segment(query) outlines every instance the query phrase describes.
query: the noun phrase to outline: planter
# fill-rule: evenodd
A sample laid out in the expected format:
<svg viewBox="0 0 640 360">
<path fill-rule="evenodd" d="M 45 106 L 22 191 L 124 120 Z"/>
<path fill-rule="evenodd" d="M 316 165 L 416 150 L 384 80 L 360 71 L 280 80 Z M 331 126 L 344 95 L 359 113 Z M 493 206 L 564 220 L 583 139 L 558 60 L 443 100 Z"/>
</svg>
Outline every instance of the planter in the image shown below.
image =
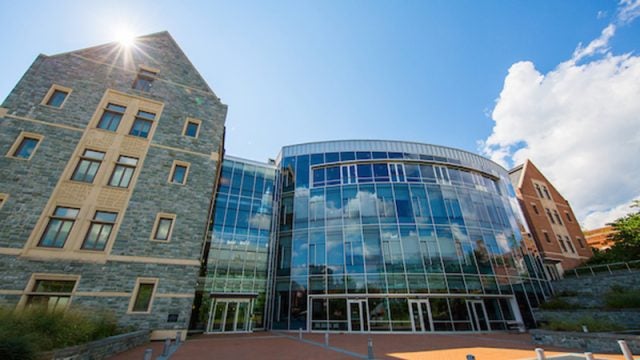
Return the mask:
<svg viewBox="0 0 640 360">
<path fill-rule="evenodd" d="M 61 359 L 70 360 L 70 359 L 77 360 L 98 360 L 107 358 L 119 353 L 144 344 L 150 342 L 150 331 L 146 330 L 142 330 L 133 332 L 117 335 L 94 341 L 70 347 L 39 353 L 38 358 L 42 360 L 57 360 Z"/>
</svg>

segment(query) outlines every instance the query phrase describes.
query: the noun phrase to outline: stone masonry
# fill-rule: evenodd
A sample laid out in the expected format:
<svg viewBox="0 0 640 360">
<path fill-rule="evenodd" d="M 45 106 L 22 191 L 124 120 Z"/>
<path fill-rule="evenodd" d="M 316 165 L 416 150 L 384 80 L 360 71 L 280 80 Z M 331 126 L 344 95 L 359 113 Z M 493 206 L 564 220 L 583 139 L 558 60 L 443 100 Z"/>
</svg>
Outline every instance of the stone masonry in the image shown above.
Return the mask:
<svg viewBox="0 0 640 360">
<path fill-rule="evenodd" d="M 212 91 L 168 33 L 162 32 L 137 38 L 135 47 L 128 50 L 114 43 L 52 56 L 39 55 L 0 108 L 0 138 L 0 193 L 8 195 L 0 213 L 0 305 L 15 306 L 26 296 L 28 281 L 34 273 L 80 275 L 80 279 L 70 304 L 94 309 L 105 308 L 114 311 L 121 324 L 139 329 L 160 330 L 187 329 L 198 274 L 200 258 L 222 145 L 227 108 Z M 29 239 L 65 168 L 77 162 L 73 155 L 85 130 L 94 116 L 108 88 L 128 95 L 162 102 L 164 106 L 142 166 L 136 169 L 138 177 L 117 233 L 111 235 L 112 248 L 106 262 L 56 259 L 55 255 L 45 258 L 32 258 L 23 255 Z M 150 314 L 130 314 L 126 312 L 138 277 L 159 278 Z M 22 130 L 44 136 L 32 158 L 28 161 L 10 157 L 9 150 Z M 176 214 L 171 240 L 165 243 L 149 241 L 156 216 L 159 212 Z M 40 104 L 53 83 L 73 89 L 61 109 Z M 141 65 L 159 70 L 150 91 L 144 92 L 131 88 Z M 168 183 L 168 179 L 174 159 L 190 163 L 187 183 L 183 186 Z M 201 123 L 198 138 L 183 136 L 183 127 L 187 117 L 199 119 Z M 178 314 L 177 322 L 168 323 L 168 314 Z M 101 171 L 109 171 L 111 164 L 102 164 Z"/>
</svg>

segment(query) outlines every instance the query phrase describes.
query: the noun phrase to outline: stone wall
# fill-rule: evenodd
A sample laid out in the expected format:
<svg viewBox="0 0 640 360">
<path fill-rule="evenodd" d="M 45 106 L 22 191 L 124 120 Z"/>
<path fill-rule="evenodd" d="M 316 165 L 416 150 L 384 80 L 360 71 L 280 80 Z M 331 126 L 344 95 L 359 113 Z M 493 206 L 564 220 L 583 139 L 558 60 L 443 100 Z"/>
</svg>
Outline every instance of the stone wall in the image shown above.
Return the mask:
<svg viewBox="0 0 640 360">
<path fill-rule="evenodd" d="M 118 335 L 75 346 L 46 352 L 39 354 L 39 360 L 51 360 L 66 359 L 83 360 L 87 359 L 96 360 L 106 359 L 114 355 L 150 342 L 150 331 L 141 330 L 139 331 Z"/>
<path fill-rule="evenodd" d="M 634 354 L 640 354 L 640 336 L 636 335 L 601 333 L 562 332 L 543 330 L 530 330 L 534 343 L 540 345 L 544 348 L 545 345 L 575 349 L 579 349 L 584 352 L 592 352 L 620 354 L 622 353 L 617 341 L 624 340 Z"/>
<path fill-rule="evenodd" d="M 552 321 L 577 321 L 581 319 L 591 319 L 599 321 L 604 321 L 617 324 L 627 329 L 640 329 L 640 311 L 636 310 L 598 310 L 596 311 L 588 309 L 578 309 L 574 310 L 534 310 L 534 315 L 537 322 Z"/>
<path fill-rule="evenodd" d="M 560 281 L 552 282 L 554 292 L 565 300 L 577 306 L 584 308 L 601 308 L 605 306 L 604 301 L 604 295 L 609 292 L 612 286 L 617 286 L 628 290 L 633 289 L 640 289 L 640 270 L 631 270 L 633 271 L 621 270 L 610 273 L 604 272 L 593 276 L 569 277 Z M 570 297 L 563 297 L 562 294 L 570 294 Z"/>
</svg>

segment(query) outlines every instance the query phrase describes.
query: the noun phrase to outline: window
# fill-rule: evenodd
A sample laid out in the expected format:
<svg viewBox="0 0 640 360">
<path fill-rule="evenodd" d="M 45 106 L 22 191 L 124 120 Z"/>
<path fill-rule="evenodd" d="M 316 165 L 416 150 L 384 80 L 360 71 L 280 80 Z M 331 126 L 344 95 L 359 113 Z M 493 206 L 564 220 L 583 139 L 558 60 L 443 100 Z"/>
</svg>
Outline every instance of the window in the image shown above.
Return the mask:
<svg viewBox="0 0 640 360">
<path fill-rule="evenodd" d="M 34 154 L 43 138 L 43 136 L 34 133 L 22 132 L 16 139 L 16 140 L 8 152 L 8 156 L 19 159 L 30 160 Z"/>
<path fill-rule="evenodd" d="M 543 194 L 539 185 L 538 184 L 534 184 L 537 192 L 540 198 L 544 198 Z"/>
<path fill-rule="evenodd" d="M 188 174 L 189 164 L 184 162 L 174 161 L 171 172 L 169 180 L 170 183 L 183 185 L 187 183 L 186 182 Z"/>
<path fill-rule="evenodd" d="M 43 247 L 62 248 L 64 245 L 68 237 L 79 211 L 77 208 L 57 207 L 56 208 L 53 214 L 50 218 L 46 228 L 37 246 Z"/>
<path fill-rule="evenodd" d="M 443 184 L 451 184 L 451 182 L 449 176 L 448 169 L 445 167 L 435 165 L 437 166 L 433 166 L 436 178 L 438 183 Z"/>
<path fill-rule="evenodd" d="M 82 249 L 89 250 L 97 250 L 101 251 L 104 250 L 108 241 L 117 217 L 117 213 L 113 212 L 96 211 L 82 246 Z"/>
<path fill-rule="evenodd" d="M 151 90 L 152 84 L 158 71 L 153 71 L 145 69 L 140 69 L 136 78 L 133 85 L 133 89 L 147 92 Z"/>
<path fill-rule="evenodd" d="M 399 163 L 390 163 L 389 166 L 389 170 L 391 181 L 392 182 L 404 182 L 405 180 L 405 173 L 403 164 Z"/>
<path fill-rule="evenodd" d="M 355 184 L 357 179 L 356 172 L 356 165 L 342 165 L 341 168 L 342 180 L 342 184 Z"/>
<path fill-rule="evenodd" d="M 139 110 L 135 118 L 134 122 L 129 134 L 132 135 L 144 138 L 147 138 L 150 132 L 153 122 L 155 118 L 155 114 Z"/>
<path fill-rule="evenodd" d="M 130 305 L 129 312 L 145 313 L 149 313 L 151 309 L 152 302 L 158 280 L 156 279 L 138 279 L 134 291 L 134 295 L 131 300 Z"/>
<path fill-rule="evenodd" d="M 556 223 L 552 215 L 551 211 L 547 208 L 545 208 L 546 212 L 547 215 L 549 219 L 552 224 L 556 224 Z"/>
<path fill-rule="evenodd" d="M 562 225 L 563 224 L 560 216 L 558 212 L 557 211 L 557 210 L 552 211 L 554 212 L 555 219 L 557 220 L 558 224 Z"/>
<path fill-rule="evenodd" d="M 135 171 L 138 160 L 139 159 L 131 157 L 123 156 L 119 156 L 118 162 L 117 162 L 109 182 L 110 186 L 127 188 L 129 185 Z"/>
<path fill-rule="evenodd" d="M 570 238 L 567 236 L 565 236 L 565 240 L 568 246 L 570 251 L 574 253 L 576 253 L 576 252 L 571 241 L 570 242 Z"/>
<path fill-rule="evenodd" d="M 551 243 L 550 237 L 549 236 L 547 232 L 545 231 L 543 231 L 544 239 L 545 237 L 546 242 Z"/>
<path fill-rule="evenodd" d="M 584 249 L 585 248 L 584 243 L 582 239 L 578 237 L 576 237 L 577 242 L 579 243 L 580 247 Z"/>
<path fill-rule="evenodd" d="M 72 180 L 85 182 L 92 183 L 104 157 L 106 153 L 102 152 L 86 149 L 80 159 L 78 165 L 77 165 L 71 178 Z"/>
<path fill-rule="evenodd" d="M 174 222 L 176 217 L 175 214 L 167 214 L 161 213 L 157 215 L 154 226 L 154 230 L 152 235 L 152 240 L 161 241 L 170 241 L 172 233 Z"/>
<path fill-rule="evenodd" d="M 572 218 L 569 212 L 565 212 L 565 213 L 567 220 L 567 221 L 572 222 L 573 222 Z"/>
<path fill-rule="evenodd" d="M 97 127 L 106 130 L 115 132 L 117 129 L 124 113 L 126 111 L 126 107 L 118 105 L 111 103 L 109 103 L 105 109 L 100 119 Z"/>
<path fill-rule="evenodd" d="M 561 246 L 563 251 L 566 252 L 568 252 L 566 245 L 564 243 L 561 235 L 557 235 L 558 241 L 559 242 Z"/>
<path fill-rule="evenodd" d="M 75 288 L 77 280 L 54 280 L 36 279 L 33 286 L 27 295 L 26 307 L 39 306 L 45 307 L 50 311 L 55 311 L 64 310 L 70 302 L 71 296 Z"/>
<path fill-rule="evenodd" d="M 534 203 L 531 203 L 532 208 L 536 215 L 539 215 L 539 211 L 537 207 Z"/>
<path fill-rule="evenodd" d="M 543 186 L 543 190 L 547 199 L 551 200 L 550 193 L 549 194 L 548 190 L 546 186 Z"/>
<path fill-rule="evenodd" d="M 52 85 L 48 91 L 46 95 L 41 104 L 57 108 L 62 108 L 68 96 L 71 92 L 71 89 L 69 88 L 57 85 Z"/>
<path fill-rule="evenodd" d="M 196 119 L 188 118 L 185 122 L 184 128 L 183 131 L 183 135 L 195 138 L 197 138 L 199 133 L 199 129 L 201 124 L 201 121 Z"/>
</svg>

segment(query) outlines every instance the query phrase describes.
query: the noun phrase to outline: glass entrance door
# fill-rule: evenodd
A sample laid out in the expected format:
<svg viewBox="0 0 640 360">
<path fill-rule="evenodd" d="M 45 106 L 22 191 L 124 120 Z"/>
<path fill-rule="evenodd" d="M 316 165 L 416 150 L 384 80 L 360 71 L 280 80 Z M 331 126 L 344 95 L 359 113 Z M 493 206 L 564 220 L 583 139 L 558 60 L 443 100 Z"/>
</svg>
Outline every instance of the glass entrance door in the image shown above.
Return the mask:
<svg viewBox="0 0 640 360">
<path fill-rule="evenodd" d="M 469 309 L 469 313 L 471 317 L 473 327 L 475 331 L 489 331 L 490 327 L 486 310 L 484 304 L 483 300 L 468 300 L 467 305 Z"/>
<path fill-rule="evenodd" d="M 213 333 L 244 332 L 251 332 L 251 311 L 252 299 L 214 299 L 211 306 L 210 313 L 208 332 Z"/>
<path fill-rule="evenodd" d="M 364 332 L 369 330 L 368 321 L 368 309 L 366 300 L 348 300 L 348 304 L 349 308 L 348 314 L 349 332 Z"/>
<path fill-rule="evenodd" d="M 433 325 L 431 316 L 431 312 L 428 300 L 409 300 L 410 314 L 411 312 L 412 327 L 414 332 L 428 332 L 433 331 Z"/>
</svg>

